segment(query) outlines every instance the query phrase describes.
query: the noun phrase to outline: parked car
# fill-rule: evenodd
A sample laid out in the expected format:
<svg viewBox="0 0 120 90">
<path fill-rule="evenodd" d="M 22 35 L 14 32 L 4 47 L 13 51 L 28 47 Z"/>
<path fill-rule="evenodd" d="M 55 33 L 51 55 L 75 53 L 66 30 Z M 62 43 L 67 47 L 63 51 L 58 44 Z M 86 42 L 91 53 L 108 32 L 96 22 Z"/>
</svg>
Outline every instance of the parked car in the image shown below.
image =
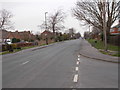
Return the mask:
<svg viewBox="0 0 120 90">
<path fill-rule="evenodd" d="M 11 39 L 5 39 L 4 43 L 5 42 L 7 44 L 12 44 L 12 43 Z"/>
</svg>

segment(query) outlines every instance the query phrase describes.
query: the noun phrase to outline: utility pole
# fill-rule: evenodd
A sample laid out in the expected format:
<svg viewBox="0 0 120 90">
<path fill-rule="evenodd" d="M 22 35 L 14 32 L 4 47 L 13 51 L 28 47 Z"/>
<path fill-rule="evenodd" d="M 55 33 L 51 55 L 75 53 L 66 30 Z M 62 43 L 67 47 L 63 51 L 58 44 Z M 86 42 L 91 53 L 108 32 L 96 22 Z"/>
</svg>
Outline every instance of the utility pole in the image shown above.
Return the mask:
<svg viewBox="0 0 120 90">
<path fill-rule="evenodd" d="M 48 12 L 45 12 L 45 28 L 47 31 L 47 26 L 46 15 Z"/>
<path fill-rule="evenodd" d="M 45 12 L 45 28 L 47 31 L 47 25 L 46 14 L 49 12 Z M 48 46 L 48 39 L 47 34 L 45 34 L 46 39 L 46 43 Z"/>
<path fill-rule="evenodd" d="M 105 51 L 107 51 L 107 41 L 106 28 L 107 24 L 106 26 L 106 0 L 103 0 L 103 27 L 104 37 L 104 41 L 105 49 L 104 47 Z"/>
</svg>

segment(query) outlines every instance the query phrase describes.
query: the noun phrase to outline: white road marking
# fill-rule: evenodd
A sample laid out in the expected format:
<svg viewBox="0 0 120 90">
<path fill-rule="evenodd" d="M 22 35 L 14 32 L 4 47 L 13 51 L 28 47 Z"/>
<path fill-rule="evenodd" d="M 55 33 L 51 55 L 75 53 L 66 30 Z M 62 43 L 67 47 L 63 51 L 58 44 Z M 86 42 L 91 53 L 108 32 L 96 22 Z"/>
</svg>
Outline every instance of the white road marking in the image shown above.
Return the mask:
<svg viewBox="0 0 120 90">
<path fill-rule="evenodd" d="M 73 83 L 74 82 L 78 82 L 78 74 L 74 75 Z"/>
<path fill-rule="evenodd" d="M 75 90 L 77 89 L 73 89 L 71 90 Z"/>
<path fill-rule="evenodd" d="M 80 55 L 77 56 L 80 57 Z"/>
<path fill-rule="evenodd" d="M 22 65 L 26 64 L 30 61 L 25 61 L 27 62 L 22 63 Z"/>
<path fill-rule="evenodd" d="M 79 61 L 78 60 L 76 64 L 79 65 Z"/>
<path fill-rule="evenodd" d="M 80 58 L 78 58 L 78 61 L 80 61 Z"/>
<path fill-rule="evenodd" d="M 77 67 L 75 69 L 77 72 L 79 68 Z"/>
<path fill-rule="evenodd" d="M 70 88 L 73 88 L 73 86 L 70 86 Z"/>
</svg>

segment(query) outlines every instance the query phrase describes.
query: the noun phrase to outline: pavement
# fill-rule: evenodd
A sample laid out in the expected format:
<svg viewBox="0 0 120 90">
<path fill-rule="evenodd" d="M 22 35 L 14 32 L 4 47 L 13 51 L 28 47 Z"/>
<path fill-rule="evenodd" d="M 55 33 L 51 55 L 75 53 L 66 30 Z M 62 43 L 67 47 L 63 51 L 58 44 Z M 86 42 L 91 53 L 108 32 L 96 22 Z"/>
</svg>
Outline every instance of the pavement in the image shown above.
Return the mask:
<svg viewBox="0 0 120 90">
<path fill-rule="evenodd" d="M 106 55 L 99 52 L 96 48 L 92 47 L 92 46 L 89 42 L 84 39 L 83 40 L 82 38 L 81 43 L 80 55 L 85 56 L 85 57 L 97 60 L 100 60 L 108 62 L 116 63 L 120 63 L 119 58 L 114 56 Z"/>
</svg>

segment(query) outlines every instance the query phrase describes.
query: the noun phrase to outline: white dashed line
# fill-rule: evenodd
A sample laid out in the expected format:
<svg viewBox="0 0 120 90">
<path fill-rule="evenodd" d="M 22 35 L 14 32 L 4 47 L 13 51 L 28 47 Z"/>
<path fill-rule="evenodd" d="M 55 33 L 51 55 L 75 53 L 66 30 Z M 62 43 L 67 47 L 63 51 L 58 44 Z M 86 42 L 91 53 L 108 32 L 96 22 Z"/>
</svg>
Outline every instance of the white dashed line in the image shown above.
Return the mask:
<svg viewBox="0 0 120 90">
<path fill-rule="evenodd" d="M 78 60 L 76 64 L 79 65 L 79 61 Z"/>
<path fill-rule="evenodd" d="M 80 58 L 78 58 L 78 61 L 80 61 Z"/>
<path fill-rule="evenodd" d="M 77 56 L 80 57 L 80 55 Z"/>
<path fill-rule="evenodd" d="M 25 61 L 27 62 L 22 63 L 22 65 L 26 64 L 30 61 Z"/>
<path fill-rule="evenodd" d="M 74 75 L 73 83 L 74 82 L 78 82 L 78 74 Z"/>
<path fill-rule="evenodd" d="M 73 88 L 73 86 L 70 86 L 70 88 Z"/>
<path fill-rule="evenodd" d="M 76 67 L 75 70 L 78 71 L 78 67 Z"/>
</svg>

